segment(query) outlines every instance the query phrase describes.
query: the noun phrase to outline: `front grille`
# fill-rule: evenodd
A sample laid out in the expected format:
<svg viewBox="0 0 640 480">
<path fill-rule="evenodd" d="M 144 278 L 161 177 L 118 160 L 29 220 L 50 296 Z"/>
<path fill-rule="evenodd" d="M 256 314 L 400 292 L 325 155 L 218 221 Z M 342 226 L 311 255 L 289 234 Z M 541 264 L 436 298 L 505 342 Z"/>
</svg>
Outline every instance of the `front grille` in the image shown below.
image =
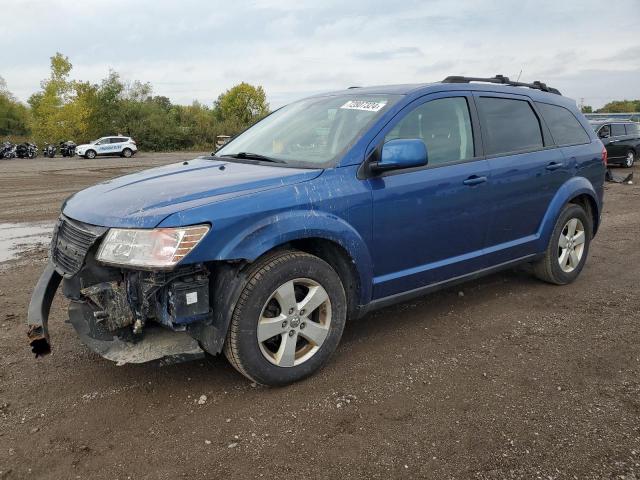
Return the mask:
<svg viewBox="0 0 640 480">
<path fill-rule="evenodd" d="M 73 276 L 79 272 L 83 265 L 88 251 L 94 243 L 106 230 L 102 228 L 84 224 L 68 218 L 64 216 L 61 216 L 55 228 L 51 246 L 51 257 L 55 266 L 57 271 L 63 276 L 68 278 Z"/>
</svg>

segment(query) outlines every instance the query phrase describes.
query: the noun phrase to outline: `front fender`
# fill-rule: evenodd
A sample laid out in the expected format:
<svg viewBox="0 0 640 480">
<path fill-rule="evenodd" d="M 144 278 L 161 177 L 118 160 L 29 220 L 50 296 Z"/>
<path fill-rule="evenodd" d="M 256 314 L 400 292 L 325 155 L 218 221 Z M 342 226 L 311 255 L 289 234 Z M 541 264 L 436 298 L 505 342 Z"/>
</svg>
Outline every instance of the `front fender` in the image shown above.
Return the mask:
<svg viewBox="0 0 640 480">
<path fill-rule="evenodd" d="M 361 286 L 361 304 L 367 303 L 371 297 L 370 285 L 373 273 L 371 257 L 365 242 L 358 232 L 344 220 L 332 214 L 314 210 L 295 210 L 280 213 L 261 219 L 259 223 L 253 225 L 238 234 L 221 249 L 216 256 L 216 260 L 235 260 L 242 259 L 253 261 L 274 248 L 292 241 L 310 238 L 320 238 L 331 241 L 341 246 L 349 255 L 356 266 Z"/>
<path fill-rule="evenodd" d="M 586 194 L 592 199 L 596 209 L 593 216 L 598 220 L 600 217 L 601 203 L 593 186 L 589 180 L 584 177 L 578 176 L 570 179 L 559 188 L 549 206 L 541 223 L 539 234 L 539 244 L 537 250 L 541 252 L 546 249 L 557 219 L 563 207 L 573 199 L 581 195 Z M 594 223 L 594 232 L 597 227 Z"/>
</svg>

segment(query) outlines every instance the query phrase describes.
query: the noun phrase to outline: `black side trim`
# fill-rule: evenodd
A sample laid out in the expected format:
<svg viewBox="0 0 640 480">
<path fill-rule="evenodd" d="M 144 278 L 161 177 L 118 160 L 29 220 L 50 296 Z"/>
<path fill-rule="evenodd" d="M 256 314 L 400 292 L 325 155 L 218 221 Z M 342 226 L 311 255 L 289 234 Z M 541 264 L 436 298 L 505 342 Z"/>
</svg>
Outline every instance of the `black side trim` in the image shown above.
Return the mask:
<svg viewBox="0 0 640 480">
<path fill-rule="evenodd" d="M 530 262 L 540 255 L 538 254 L 532 254 L 493 266 L 440 282 L 421 287 L 405 292 L 400 293 L 374 300 L 360 309 L 361 316 L 369 312 L 418 297 L 458 284 L 481 277 L 525 263 Z"/>
</svg>

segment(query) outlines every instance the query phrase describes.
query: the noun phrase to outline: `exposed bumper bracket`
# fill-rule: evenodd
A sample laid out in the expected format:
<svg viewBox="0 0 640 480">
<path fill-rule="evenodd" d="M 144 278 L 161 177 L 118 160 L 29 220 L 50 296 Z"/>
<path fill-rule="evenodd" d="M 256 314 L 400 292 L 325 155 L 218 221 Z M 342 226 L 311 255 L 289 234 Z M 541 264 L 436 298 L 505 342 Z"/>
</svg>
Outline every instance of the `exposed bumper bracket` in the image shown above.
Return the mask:
<svg viewBox="0 0 640 480">
<path fill-rule="evenodd" d="M 48 319 L 52 302 L 56 292 L 60 284 L 62 277 L 55 269 L 53 263 L 49 260 L 45 269 L 41 275 L 36 285 L 29 304 L 27 319 L 29 343 L 36 358 L 42 356 L 49 354 L 51 351 L 48 328 Z"/>
</svg>

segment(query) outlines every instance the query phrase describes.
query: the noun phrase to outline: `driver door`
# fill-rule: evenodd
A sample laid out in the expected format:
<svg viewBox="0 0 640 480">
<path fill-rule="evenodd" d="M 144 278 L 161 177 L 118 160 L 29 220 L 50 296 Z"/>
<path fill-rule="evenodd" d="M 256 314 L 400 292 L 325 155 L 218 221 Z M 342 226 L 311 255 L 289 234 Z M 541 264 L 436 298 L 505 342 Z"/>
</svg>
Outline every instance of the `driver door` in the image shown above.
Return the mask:
<svg viewBox="0 0 640 480">
<path fill-rule="evenodd" d="M 428 151 L 428 164 L 423 167 L 390 171 L 368 179 L 373 196 L 373 222 L 372 251 L 374 263 L 373 296 L 377 299 L 435 284 L 479 270 L 487 266 L 482 252 L 490 218 L 489 175 L 488 162 L 481 157 L 478 121 L 473 101 L 468 91 L 425 96 L 405 108 L 375 139 L 380 149 L 386 141 L 398 138 L 417 138 L 424 141 Z"/>
</svg>

